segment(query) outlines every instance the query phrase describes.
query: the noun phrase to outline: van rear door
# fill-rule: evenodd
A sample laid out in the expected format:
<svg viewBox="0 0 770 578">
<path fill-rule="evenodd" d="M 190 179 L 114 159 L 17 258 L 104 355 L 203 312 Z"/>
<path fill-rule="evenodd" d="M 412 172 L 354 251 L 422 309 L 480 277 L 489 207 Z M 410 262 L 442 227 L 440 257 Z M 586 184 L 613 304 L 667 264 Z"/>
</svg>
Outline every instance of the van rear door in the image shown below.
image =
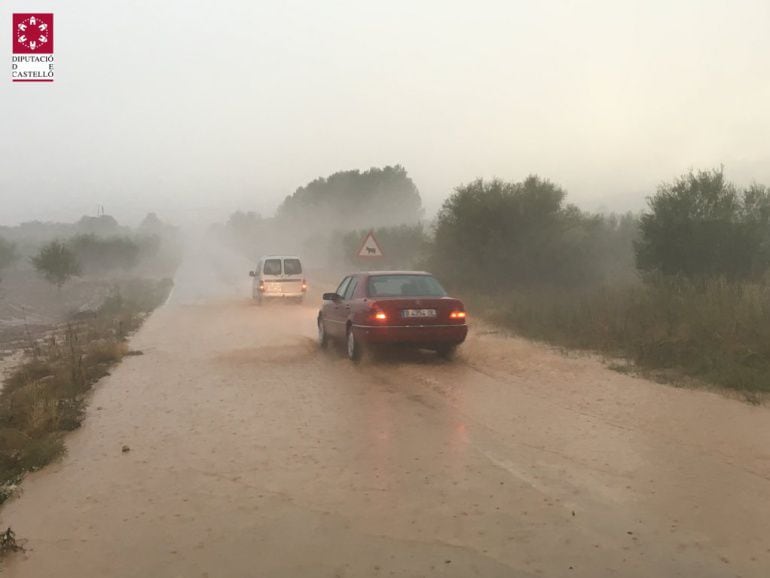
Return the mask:
<svg viewBox="0 0 770 578">
<path fill-rule="evenodd" d="M 303 283 L 304 277 L 301 263 L 298 258 L 283 258 L 283 293 L 290 295 L 301 295 L 303 290 Z"/>
<path fill-rule="evenodd" d="M 261 280 L 264 288 L 263 295 L 281 295 L 283 292 L 282 273 L 283 275 L 281 258 L 269 258 L 264 260 L 261 276 Z"/>
</svg>

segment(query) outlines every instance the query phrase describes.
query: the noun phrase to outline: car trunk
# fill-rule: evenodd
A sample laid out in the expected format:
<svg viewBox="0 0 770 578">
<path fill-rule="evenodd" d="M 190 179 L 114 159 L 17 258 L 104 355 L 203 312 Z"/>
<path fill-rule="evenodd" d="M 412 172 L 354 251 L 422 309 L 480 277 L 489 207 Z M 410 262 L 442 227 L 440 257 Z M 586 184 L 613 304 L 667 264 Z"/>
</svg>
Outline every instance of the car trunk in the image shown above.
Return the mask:
<svg viewBox="0 0 770 578">
<path fill-rule="evenodd" d="M 382 298 L 372 299 L 372 303 L 376 303 L 376 307 L 386 314 L 387 319 L 382 321 L 382 325 L 433 325 L 462 324 L 465 319 L 450 319 L 450 312 L 464 310 L 459 300 L 447 297 L 416 297 L 412 298 Z M 424 313 L 435 311 L 435 316 Z"/>
</svg>

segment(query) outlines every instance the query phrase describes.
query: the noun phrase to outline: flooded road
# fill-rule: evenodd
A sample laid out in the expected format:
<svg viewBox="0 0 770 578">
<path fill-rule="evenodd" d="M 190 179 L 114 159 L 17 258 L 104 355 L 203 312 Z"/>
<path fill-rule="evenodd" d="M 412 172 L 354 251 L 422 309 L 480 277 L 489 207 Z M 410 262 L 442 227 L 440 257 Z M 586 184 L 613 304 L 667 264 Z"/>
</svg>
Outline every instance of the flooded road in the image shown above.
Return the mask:
<svg viewBox="0 0 770 578">
<path fill-rule="evenodd" d="M 23 495 L 2 508 L 2 521 L 26 540 L 27 553 L 12 558 L 3 569 L 8 577 L 241 577 L 482 576 L 767 577 L 770 571 L 770 412 L 706 392 L 674 389 L 610 371 L 591 358 L 564 356 L 547 348 L 476 328 L 456 361 L 447 363 L 430 354 L 389 357 L 353 367 L 338 351 L 319 352 L 314 341 L 314 307 L 291 306 L 257 307 L 245 298 L 247 288 L 220 295 L 198 293 L 186 286 L 183 270 L 171 301 L 150 318 L 130 344 L 145 355 L 128 358 L 96 387 L 84 427 L 67 438 L 68 454 L 62 461 L 26 478 Z"/>
</svg>

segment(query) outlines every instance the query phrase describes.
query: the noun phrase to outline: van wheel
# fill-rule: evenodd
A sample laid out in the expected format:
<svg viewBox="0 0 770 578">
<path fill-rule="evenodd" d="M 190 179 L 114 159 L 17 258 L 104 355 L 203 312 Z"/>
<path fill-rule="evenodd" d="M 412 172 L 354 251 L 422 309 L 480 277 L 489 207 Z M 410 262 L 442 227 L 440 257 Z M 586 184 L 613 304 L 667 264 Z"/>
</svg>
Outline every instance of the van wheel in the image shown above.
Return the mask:
<svg viewBox="0 0 770 578">
<path fill-rule="evenodd" d="M 318 331 L 318 342 L 321 349 L 325 349 L 328 344 L 329 340 L 328 336 L 325 329 L 325 326 L 321 317 L 319 317 L 317 321 Z"/>
<path fill-rule="evenodd" d="M 347 332 L 346 349 L 347 356 L 351 361 L 356 362 L 361 360 L 363 352 L 363 344 L 356 338 L 352 327 L 350 327 Z"/>
</svg>

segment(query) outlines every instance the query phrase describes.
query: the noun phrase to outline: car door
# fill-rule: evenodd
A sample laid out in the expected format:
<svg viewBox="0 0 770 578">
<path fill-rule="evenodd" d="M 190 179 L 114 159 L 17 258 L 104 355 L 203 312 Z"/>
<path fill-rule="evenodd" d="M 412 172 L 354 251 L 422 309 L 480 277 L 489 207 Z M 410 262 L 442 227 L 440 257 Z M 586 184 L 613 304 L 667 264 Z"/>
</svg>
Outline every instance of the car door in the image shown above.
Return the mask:
<svg viewBox="0 0 770 578">
<path fill-rule="evenodd" d="M 344 290 L 342 302 L 340 304 L 340 308 L 343 318 L 343 331 L 347 323 L 352 318 L 353 308 L 353 301 L 358 281 L 358 276 L 351 276 L 350 281 Z"/>
<path fill-rule="evenodd" d="M 345 325 L 347 317 L 347 311 L 344 307 L 344 301 L 342 298 L 336 301 L 325 301 L 323 307 L 323 316 L 327 333 L 335 337 L 341 337 L 345 336 Z M 341 282 L 335 292 L 342 297 L 344 294 L 353 276 L 347 276 Z"/>
</svg>

